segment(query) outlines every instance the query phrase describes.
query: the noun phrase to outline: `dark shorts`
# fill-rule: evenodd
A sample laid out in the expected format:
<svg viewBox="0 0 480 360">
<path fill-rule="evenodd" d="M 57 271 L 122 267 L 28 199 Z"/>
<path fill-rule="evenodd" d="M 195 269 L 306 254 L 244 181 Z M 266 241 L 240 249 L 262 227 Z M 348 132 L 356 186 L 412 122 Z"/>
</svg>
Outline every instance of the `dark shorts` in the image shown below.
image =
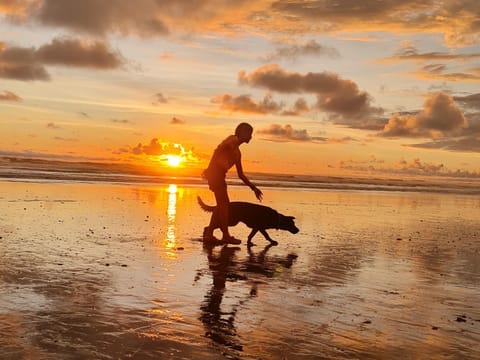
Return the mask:
<svg viewBox="0 0 480 360">
<path fill-rule="evenodd" d="M 216 192 L 222 190 L 226 191 L 227 187 L 226 180 L 226 174 L 220 171 L 212 171 L 212 169 L 207 169 L 202 173 L 203 177 L 207 180 L 209 187 L 210 191 Z"/>
</svg>

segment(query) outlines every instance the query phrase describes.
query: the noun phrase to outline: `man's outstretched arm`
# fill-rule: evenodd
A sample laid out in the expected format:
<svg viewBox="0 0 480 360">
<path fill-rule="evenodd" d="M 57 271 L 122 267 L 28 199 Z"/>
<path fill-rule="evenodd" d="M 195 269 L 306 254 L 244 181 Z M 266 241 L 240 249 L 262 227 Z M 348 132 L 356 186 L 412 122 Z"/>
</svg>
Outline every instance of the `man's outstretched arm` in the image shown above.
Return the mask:
<svg viewBox="0 0 480 360">
<path fill-rule="evenodd" d="M 256 198 L 260 201 L 262 201 L 263 195 L 262 191 L 253 184 L 246 176 L 243 171 L 243 170 L 241 162 L 241 158 L 239 158 L 239 159 L 236 163 L 236 168 L 238 176 L 246 185 L 250 187 L 255 194 Z"/>
</svg>

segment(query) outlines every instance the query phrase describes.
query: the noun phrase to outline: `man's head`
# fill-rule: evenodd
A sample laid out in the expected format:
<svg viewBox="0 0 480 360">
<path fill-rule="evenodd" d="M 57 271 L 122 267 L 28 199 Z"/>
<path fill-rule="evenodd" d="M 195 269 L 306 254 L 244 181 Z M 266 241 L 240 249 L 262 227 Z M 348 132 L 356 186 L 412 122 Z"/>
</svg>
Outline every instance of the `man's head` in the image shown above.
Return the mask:
<svg viewBox="0 0 480 360">
<path fill-rule="evenodd" d="M 253 127 L 249 124 L 244 122 L 238 125 L 235 130 L 235 135 L 236 135 L 242 144 L 244 142 L 247 143 L 251 140 L 253 131 Z"/>
</svg>

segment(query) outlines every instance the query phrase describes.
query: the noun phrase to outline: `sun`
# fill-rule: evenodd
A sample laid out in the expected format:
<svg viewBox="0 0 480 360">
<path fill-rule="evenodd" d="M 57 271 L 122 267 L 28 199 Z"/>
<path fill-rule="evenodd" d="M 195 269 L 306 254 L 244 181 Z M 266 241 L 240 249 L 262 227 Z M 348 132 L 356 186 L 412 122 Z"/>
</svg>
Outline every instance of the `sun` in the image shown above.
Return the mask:
<svg viewBox="0 0 480 360">
<path fill-rule="evenodd" d="M 170 154 L 165 156 L 167 164 L 172 167 L 179 167 L 183 160 L 181 156 L 177 155 L 170 155 Z"/>
</svg>

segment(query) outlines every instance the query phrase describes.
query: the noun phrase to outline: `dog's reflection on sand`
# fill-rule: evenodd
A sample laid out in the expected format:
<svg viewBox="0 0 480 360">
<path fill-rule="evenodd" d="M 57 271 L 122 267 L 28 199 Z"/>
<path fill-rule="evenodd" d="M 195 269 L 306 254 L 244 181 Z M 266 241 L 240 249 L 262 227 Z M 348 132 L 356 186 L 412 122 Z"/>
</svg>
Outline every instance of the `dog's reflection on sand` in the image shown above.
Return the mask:
<svg viewBox="0 0 480 360">
<path fill-rule="evenodd" d="M 290 268 L 297 256 L 290 254 L 282 257 L 276 256 L 268 257 L 267 252 L 273 246 L 270 244 L 257 254 L 253 252 L 251 247 L 248 247 L 248 257 L 243 260 L 238 260 L 236 255 L 240 248 L 224 245 L 219 249 L 211 244 L 204 243 L 204 252 L 207 256 L 208 262 L 208 271 L 211 275 L 213 282 L 200 307 L 201 313 L 200 319 L 205 327 L 205 336 L 223 347 L 222 352 L 225 356 L 236 358 L 243 348 L 238 337 L 235 322 L 239 310 L 252 298 L 257 296 L 257 283 L 253 278 L 257 275 L 273 277 L 279 267 Z M 226 291 L 227 281 L 244 281 L 250 288 L 246 297 L 237 301 L 228 311 L 221 307 Z M 202 273 L 200 270 L 195 280 L 196 282 L 201 277 Z"/>
</svg>

